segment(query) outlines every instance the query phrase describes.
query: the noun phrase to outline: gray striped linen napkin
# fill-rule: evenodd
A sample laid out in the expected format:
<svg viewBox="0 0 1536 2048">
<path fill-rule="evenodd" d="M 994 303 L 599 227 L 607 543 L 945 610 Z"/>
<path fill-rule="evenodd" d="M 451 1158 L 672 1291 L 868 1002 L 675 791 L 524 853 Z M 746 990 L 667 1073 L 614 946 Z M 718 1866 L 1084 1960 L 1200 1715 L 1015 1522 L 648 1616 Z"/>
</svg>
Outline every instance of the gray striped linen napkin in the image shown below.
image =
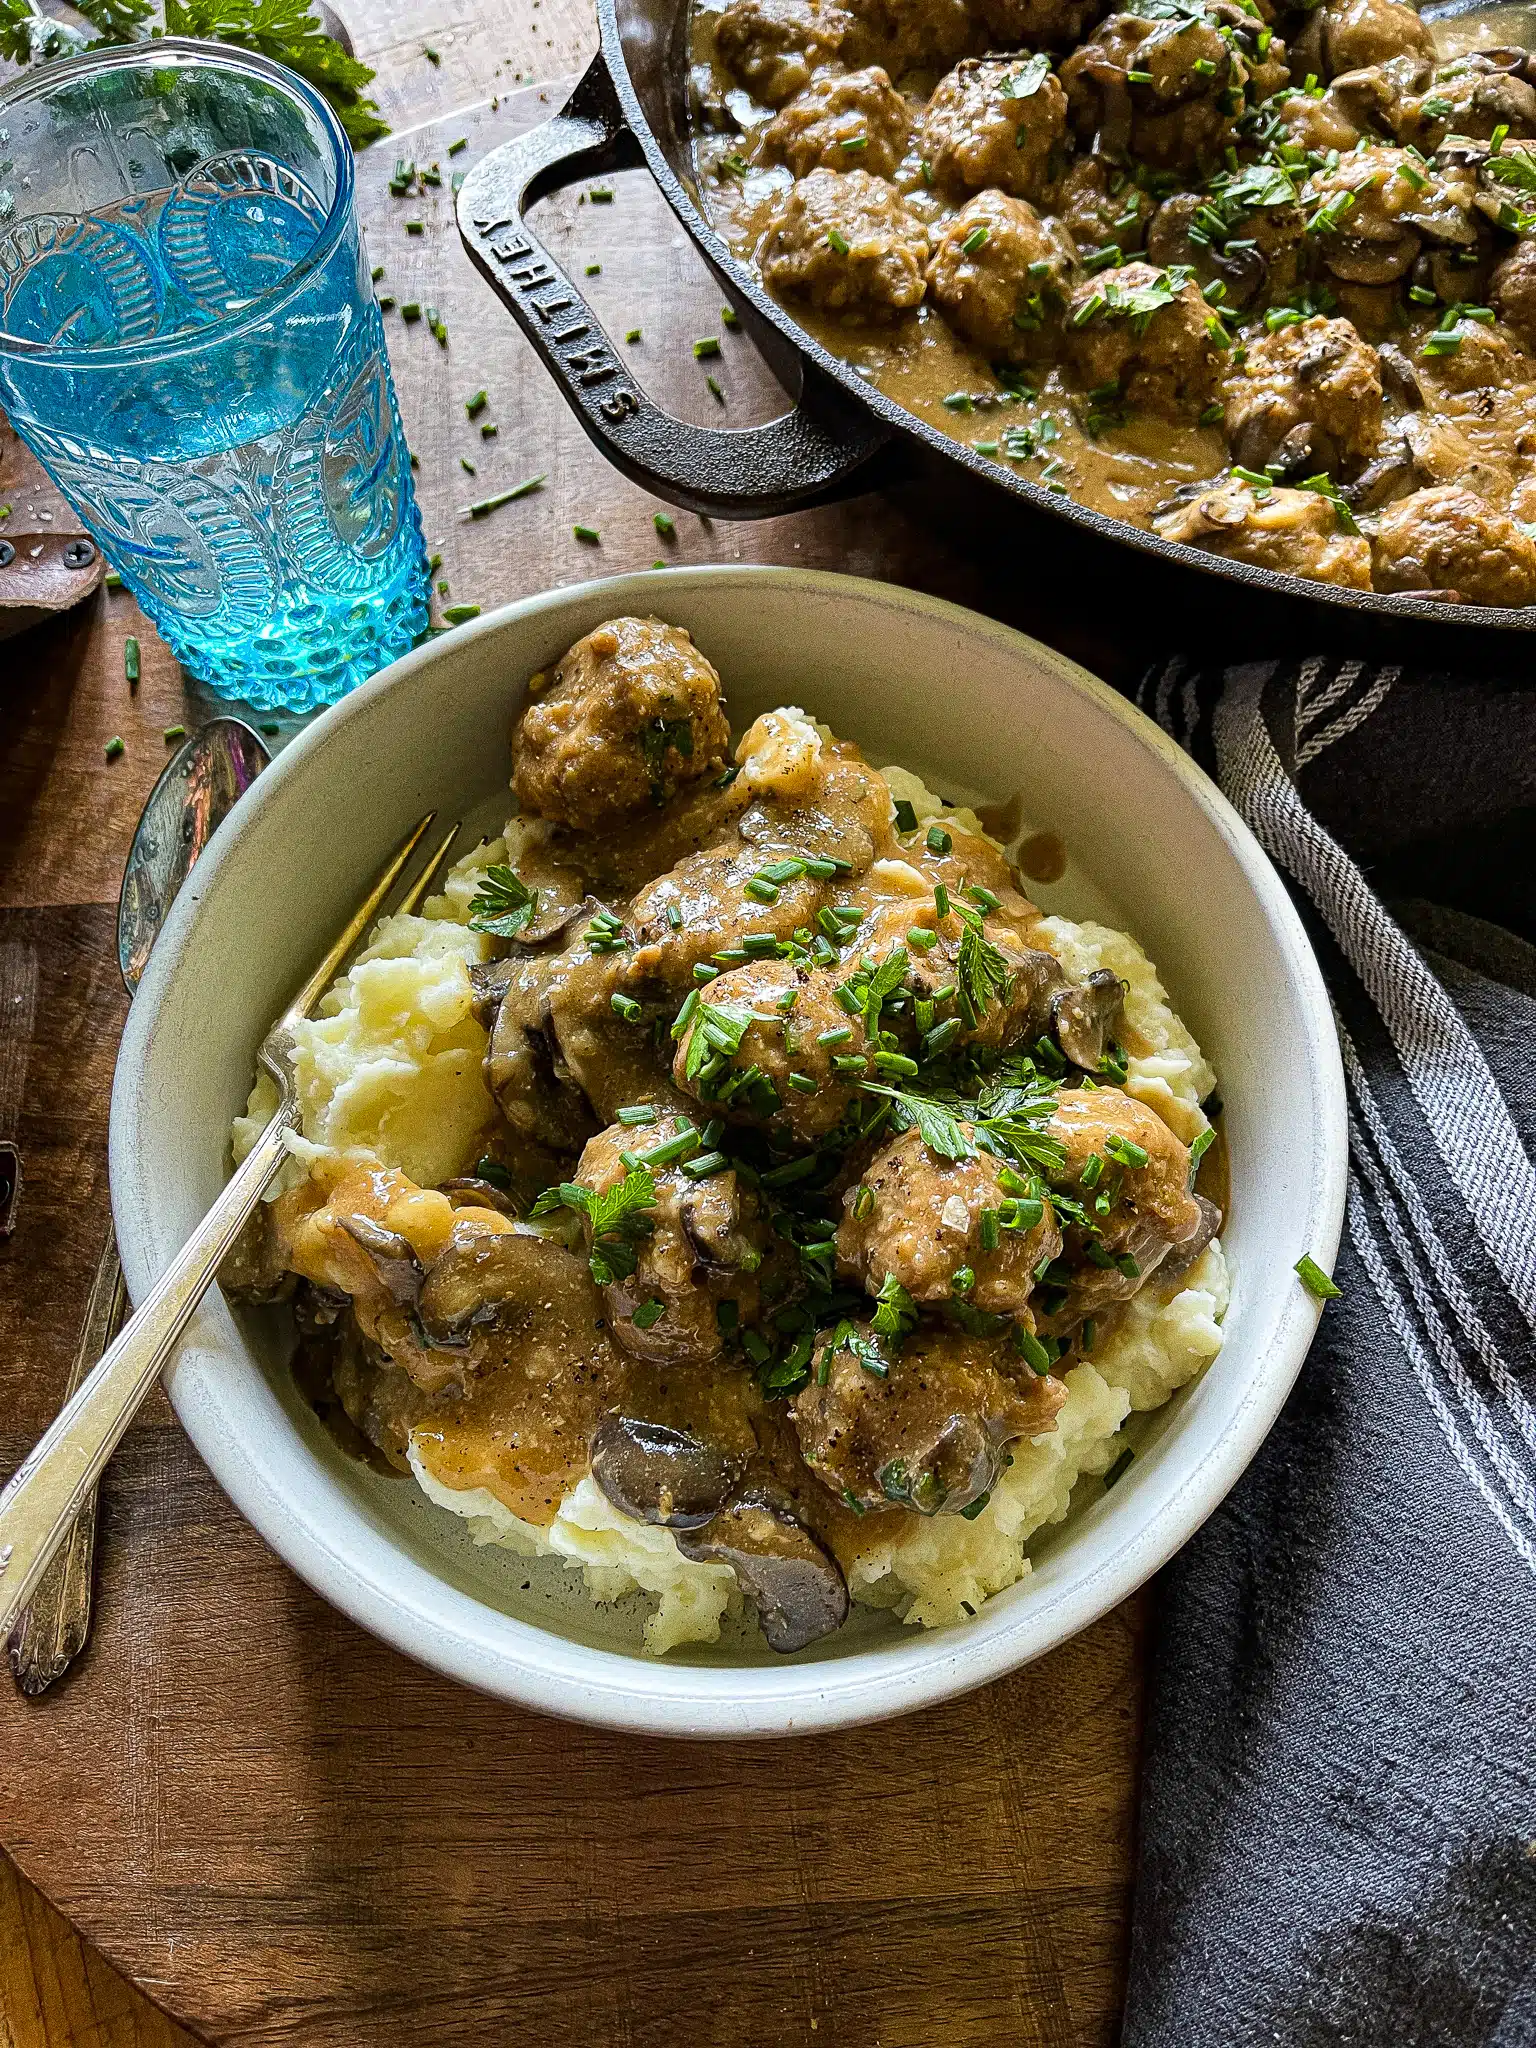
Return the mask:
<svg viewBox="0 0 1536 2048">
<path fill-rule="evenodd" d="M 1234 1493 L 1159 1579 L 1124 2048 L 1536 2048 L 1536 974 L 1536 690 L 1317 658 L 1202 672 L 1176 660 L 1146 676 L 1138 700 L 1218 781 L 1287 879 L 1311 931 L 1336 1008 L 1350 1099 L 1352 1171 L 1338 1285 L 1295 1391 L 1274 1431 Z"/>
</svg>

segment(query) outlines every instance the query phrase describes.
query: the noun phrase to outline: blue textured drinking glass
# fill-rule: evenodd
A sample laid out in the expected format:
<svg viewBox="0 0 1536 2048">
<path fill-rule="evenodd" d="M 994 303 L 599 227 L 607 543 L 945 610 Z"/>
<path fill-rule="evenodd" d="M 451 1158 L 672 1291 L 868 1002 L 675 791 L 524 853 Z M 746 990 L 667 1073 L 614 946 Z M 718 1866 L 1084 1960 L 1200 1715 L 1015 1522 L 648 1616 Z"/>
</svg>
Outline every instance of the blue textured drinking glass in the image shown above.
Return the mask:
<svg viewBox="0 0 1536 2048">
<path fill-rule="evenodd" d="M 428 624 L 429 575 L 380 319 L 356 219 L 352 151 L 332 111 L 305 83 L 276 64 L 231 48 L 168 38 L 86 54 L 24 75 L 0 92 L 0 403 L 185 667 L 217 691 L 266 708 L 305 710 L 334 700 L 409 646 Z"/>
</svg>

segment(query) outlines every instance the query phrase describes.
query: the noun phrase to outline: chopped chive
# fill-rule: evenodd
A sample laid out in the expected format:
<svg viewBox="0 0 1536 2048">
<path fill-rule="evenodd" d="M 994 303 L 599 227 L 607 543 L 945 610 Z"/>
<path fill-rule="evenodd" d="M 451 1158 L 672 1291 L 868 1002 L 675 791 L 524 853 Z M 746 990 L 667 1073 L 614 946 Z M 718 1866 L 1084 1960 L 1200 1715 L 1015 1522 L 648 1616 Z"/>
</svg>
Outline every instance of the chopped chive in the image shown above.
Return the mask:
<svg viewBox="0 0 1536 2048">
<path fill-rule="evenodd" d="M 681 1171 L 691 1179 L 700 1180 L 710 1177 L 726 1168 L 729 1162 L 725 1155 L 717 1150 L 712 1150 L 683 1161 Z"/>
<path fill-rule="evenodd" d="M 131 688 L 136 687 L 140 679 L 140 647 L 138 639 L 133 636 L 127 636 L 124 641 L 123 656 L 125 678 Z"/>
<path fill-rule="evenodd" d="M 610 998 L 611 1009 L 627 1021 L 634 1022 L 639 1020 L 643 1013 L 642 1006 L 637 999 L 616 991 Z"/>
<path fill-rule="evenodd" d="M 497 437 L 499 433 L 499 426 L 494 422 L 483 422 L 479 429 L 482 439 L 488 439 Z"/>
<path fill-rule="evenodd" d="M 430 46 L 423 46 L 423 54 L 429 62 L 436 66 L 441 65 L 441 55 L 436 49 Z"/>
<path fill-rule="evenodd" d="M 600 262 L 593 262 L 586 265 L 584 274 L 588 276 L 593 276 L 600 275 L 602 270 L 602 266 Z"/>
<path fill-rule="evenodd" d="M 979 225 L 966 236 L 961 245 L 962 253 L 969 255 L 974 253 L 987 243 L 989 231 L 985 225 Z"/>
<path fill-rule="evenodd" d="M 850 1042 L 853 1035 L 851 1026 L 841 1026 L 819 1033 L 816 1040 L 817 1045 L 833 1046 Z"/>
<path fill-rule="evenodd" d="M 721 969 L 706 962 L 696 962 L 693 967 L 692 972 L 695 981 L 702 984 L 718 979 Z"/>
<path fill-rule="evenodd" d="M 849 252 L 849 245 L 846 239 L 838 229 L 832 228 L 828 232 L 825 238 L 827 245 L 833 249 L 835 253 L 846 256 Z"/>
<path fill-rule="evenodd" d="M 925 842 L 928 850 L 938 856 L 944 856 L 951 852 L 953 843 L 950 835 L 935 824 L 928 829 Z"/>
<path fill-rule="evenodd" d="M 420 320 L 422 316 L 422 311 L 420 303 L 415 301 L 407 301 L 400 307 L 402 319 L 408 323 L 413 323 Z"/>
<path fill-rule="evenodd" d="M 918 821 L 914 807 L 908 799 L 897 799 L 894 804 L 895 825 L 900 834 L 911 834 L 917 830 Z"/>
<path fill-rule="evenodd" d="M 470 419 L 474 419 L 487 406 L 488 396 L 486 389 L 481 388 L 464 402 L 466 414 Z"/>
<path fill-rule="evenodd" d="M 393 309 L 396 303 L 394 296 L 385 294 L 378 297 L 376 303 L 380 312 L 386 312 Z"/>
<path fill-rule="evenodd" d="M 114 736 L 106 742 L 104 749 L 105 759 L 110 762 L 122 756 L 125 751 L 125 743 L 120 736 Z"/>
<path fill-rule="evenodd" d="M 627 343 L 632 344 L 638 343 L 642 338 L 642 328 L 634 327 L 626 332 L 625 339 Z"/>
<path fill-rule="evenodd" d="M 506 490 L 476 502 L 465 508 L 469 516 L 474 519 L 483 518 L 502 506 L 532 493 L 540 488 L 547 479 L 544 472 L 520 482 Z M 441 559 L 438 555 L 431 566 L 437 566 Z"/>
<path fill-rule="evenodd" d="M 991 1251 L 997 1250 L 1000 1243 L 1000 1217 L 996 1208 L 986 1207 L 981 1210 L 979 1222 L 981 1242 L 984 1250 Z"/>
<path fill-rule="evenodd" d="M 740 319 L 734 308 L 727 306 L 721 306 L 721 321 L 727 329 L 737 329 L 740 325 Z"/>
<path fill-rule="evenodd" d="M 673 1163 L 698 1150 L 701 1143 L 699 1133 L 690 1124 L 671 1139 L 639 1155 L 643 1165 L 649 1169 Z"/>
<path fill-rule="evenodd" d="M 799 1092 L 810 1094 L 816 1093 L 819 1085 L 813 1077 L 798 1071 L 791 1071 L 787 1077 L 790 1086 Z"/>
<path fill-rule="evenodd" d="M 868 1075 L 868 1061 L 859 1055 L 833 1055 L 833 1067 L 835 1072 L 844 1075 L 853 1074 Z"/>
<path fill-rule="evenodd" d="M 477 467 L 470 459 L 461 455 L 459 459 L 461 468 L 468 474 L 473 476 L 477 474 Z"/>
<path fill-rule="evenodd" d="M 937 933 L 925 927 L 916 926 L 909 928 L 906 937 L 908 946 L 919 952 L 928 952 L 939 942 Z"/>
<path fill-rule="evenodd" d="M 110 591 L 121 590 L 123 586 L 122 577 L 118 571 L 110 569 L 106 572 L 104 579 L 105 587 Z M 0 517 L 8 515 L 11 508 L 7 505 L 0 508 Z"/>
<path fill-rule="evenodd" d="M 1126 1167 L 1137 1169 L 1145 1167 L 1149 1157 L 1146 1149 L 1118 1133 L 1112 1133 L 1105 1141 L 1104 1149 L 1113 1158 Z"/>
<path fill-rule="evenodd" d="M 759 876 L 753 876 L 743 886 L 743 893 L 766 905 L 777 903 L 779 892 L 777 886 Z"/>
<path fill-rule="evenodd" d="M 673 539 L 676 531 L 675 522 L 671 516 L 663 511 L 659 511 L 653 515 L 653 526 L 658 535 L 664 539 Z"/>
<path fill-rule="evenodd" d="M 371 267 L 371 281 L 376 283 L 385 275 L 385 268 L 382 264 Z"/>
<path fill-rule="evenodd" d="M 406 233 L 411 236 L 420 236 L 424 234 L 424 222 L 418 219 L 406 221 L 404 225 Z"/>
<path fill-rule="evenodd" d="M 943 1053 L 959 1036 L 963 1027 L 960 1018 L 949 1018 L 926 1033 L 922 1041 L 922 1050 L 925 1058 L 932 1059 Z"/>
<path fill-rule="evenodd" d="M 163 738 L 168 743 L 176 742 L 186 737 L 187 729 L 184 724 L 175 724 L 164 729 Z"/>
<path fill-rule="evenodd" d="M 1016 1327 L 1014 1341 L 1020 1353 L 1036 1374 L 1042 1376 L 1048 1373 L 1052 1360 L 1051 1353 L 1033 1332 L 1020 1325 Z"/>
<path fill-rule="evenodd" d="M 950 905 L 948 891 L 946 885 L 941 882 L 935 885 L 934 894 L 936 913 L 940 920 L 947 918 L 950 910 Z"/>
<path fill-rule="evenodd" d="M 613 202 L 614 192 L 612 188 L 598 187 L 589 188 L 588 197 L 594 203 L 604 204 Z"/>
<path fill-rule="evenodd" d="M 1103 1484 L 1106 1491 L 1110 1489 L 1117 1483 L 1134 1458 L 1134 1450 L 1127 1447 L 1104 1473 Z"/>
<path fill-rule="evenodd" d="M 575 524 L 572 529 L 573 535 L 578 541 L 588 544 L 599 544 L 601 539 L 600 531 L 594 527 L 582 524 Z"/>
<path fill-rule="evenodd" d="M 654 1105 L 643 1104 L 622 1108 L 617 1113 L 617 1121 L 628 1128 L 653 1124 L 658 1120 L 658 1111 Z"/>
<path fill-rule="evenodd" d="M 442 618 L 448 625 L 458 625 L 479 616 L 481 608 L 476 604 L 459 603 L 443 609 Z"/>
<path fill-rule="evenodd" d="M 804 860 L 792 857 L 771 863 L 758 871 L 758 878 L 776 884 L 780 884 L 797 879 L 806 872 Z"/>
<path fill-rule="evenodd" d="M 695 358 L 700 360 L 717 357 L 721 354 L 721 343 L 717 337 L 707 336 L 695 340 L 692 345 L 692 351 Z"/>
<path fill-rule="evenodd" d="M 724 392 L 722 387 L 714 376 L 710 375 L 705 378 L 706 387 L 717 402 L 723 406 L 726 402 Z"/>
<path fill-rule="evenodd" d="M 450 158 L 460 154 L 467 146 L 467 137 L 461 137 L 449 143 L 447 153 Z"/>
<path fill-rule="evenodd" d="M 1304 1256 L 1296 1262 L 1294 1269 L 1308 1291 L 1319 1301 L 1338 1298 L 1342 1291 L 1309 1254 Z"/>
</svg>

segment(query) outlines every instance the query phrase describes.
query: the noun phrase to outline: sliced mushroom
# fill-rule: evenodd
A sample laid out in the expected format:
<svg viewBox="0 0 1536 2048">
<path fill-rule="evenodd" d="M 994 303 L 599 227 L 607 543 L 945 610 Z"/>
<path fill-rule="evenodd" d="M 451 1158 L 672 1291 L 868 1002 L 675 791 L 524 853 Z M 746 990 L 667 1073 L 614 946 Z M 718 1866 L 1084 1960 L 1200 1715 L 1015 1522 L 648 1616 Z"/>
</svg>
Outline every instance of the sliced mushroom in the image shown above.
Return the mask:
<svg viewBox="0 0 1536 2048">
<path fill-rule="evenodd" d="M 507 1216 L 516 1216 L 519 1212 L 517 1203 L 509 1192 L 482 1178 L 471 1176 L 465 1176 L 442 1182 L 439 1191 L 448 1196 L 454 1207 L 480 1207 L 489 1208 Z"/>
<path fill-rule="evenodd" d="M 598 1126 L 590 1105 L 566 1063 L 553 1024 L 547 975 L 552 975 L 559 963 L 527 962 L 525 971 L 510 983 L 496 1013 L 485 1061 L 486 1083 L 514 1129 L 558 1151 L 578 1151 Z"/>
<path fill-rule="evenodd" d="M 1195 1193 L 1194 1199 L 1201 1212 L 1200 1224 L 1192 1237 L 1176 1247 L 1167 1255 L 1160 1268 L 1159 1277 L 1164 1281 L 1184 1273 L 1200 1256 L 1220 1230 L 1223 1219 L 1221 1208 L 1206 1197 Z"/>
<path fill-rule="evenodd" d="M 742 1475 L 741 1463 L 718 1448 L 680 1429 L 613 1413 L 600 1423 L 590 1445 L 592 1477 L 605 1496 L 621 1513 L 637 1521 L 676 1530 L 698 1530 L 718 1516 Z"/>
<path fill-rule="evenodd" d="M 764 1634 L 772 1650 L 788 1655 L 836 1631 L 848 1616 L 849 1596 L 843 1573 L 832 1554 L 800 1519 L 787 1499 L 765 1489 L 752 1489 L 731 1502 L 697 1533 L 678 1536 L 678 1549 L 692 1561 L 729 1563 L 745 1596 L 755 1604 Z"/>
<path fill-rule="evenodd" d="M 491 1321 L 511 1305 L 537 1307 L 548 1293 L 548 1255 L 552 1249 L 538 1233 L 525 1227 L 496 1233 L 466 1217 L 452 1226 L 448 1242 L 423 1279 L 416 1305 L 417 1319 L 426 1342 L 432 1349 L 464 1349 L 476 1327 Z"/>
<path fill-rule="evenodd" d="M 1082 984 L 1065 989 L 1051 1000 L 1052 1028 L 1058 1044 L 1069 1061 L 1091 1074 L 1098 1071 L 1114 1026 L 1121 1013 L 1125 987 L 1113 972 L 1102 968 L 1091 973 Z"/>
<path fill-rule="evenodd" d="M 1424 391 L 1410 359 L 1396 343 L 1382 342 L 1377 350 L 1383 389 L 1407 410 L 1421 409 L 1425 402 Z"/>
<path fill-rule="evenodd" d="M 368 1254 L 381 1282 L 397 1306 L 407 1309 L 416 1303 L 422 1286 L 424 1271 L 409 1240 L 365 1215 L 355 1213 L 338 1218 L 342 1228 Z"/>
<path fill-rule="evenodd" d="M 469 971 L 473 1015 L 488 1033 L 494 1028 L 497 1015 L 518 964 L 508 957 L 488 962 L 470 964 Z"/>
</svg>

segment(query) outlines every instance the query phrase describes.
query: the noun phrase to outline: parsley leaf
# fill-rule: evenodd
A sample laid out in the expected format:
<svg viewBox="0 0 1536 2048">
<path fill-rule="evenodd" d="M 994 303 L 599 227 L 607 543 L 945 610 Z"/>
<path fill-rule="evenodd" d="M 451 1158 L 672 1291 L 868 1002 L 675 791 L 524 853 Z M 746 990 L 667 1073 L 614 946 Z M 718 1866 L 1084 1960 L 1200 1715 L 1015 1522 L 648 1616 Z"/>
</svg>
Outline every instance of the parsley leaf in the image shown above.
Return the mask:
<svg viewBox="0 0 1536 2048">
<path fill-rule="evenodd" d="M 534 1220 L 565 1207 L 584 1216 L 591 1233 L 589 1269 L 597 1285 L 606 1286 L 634 1272 L 637 1260 L 637 1242 L 650 1232 L 656 1200 L 654 1179 L 648 1169 L 639 1167 L 628 1170 L 623 1179 L 599 1194 L 577 1182 L 561 1183 L 542 1191 L 529 1214 Z"/>
<path fill-rule="evenodd" d="M 836 1326 L 825 1347 L 824 1357 L 828 1358 L 843 1350 L 850 1352 L 862 1368 L 876 1377 L 883 1378 L 888 1375 L 889 1365 L 879 1344 L 848 1319 L 842 1319 Z"/>
<path fill-rule="evenodd" d="M 350 55 L 322 29 L 307 0 L 165 0 L 165 27 L 168 34 L 220 41 L 247 48 L 287 66 L 320 91 L 334 109 L 354 147 L 362 147 L 390 132 L 376 103 L 363 92 L 375 75 L 371 68 Z"/>
<path fill-rule="evenodd" d="M 504 938 L 514 937 L 525 928 L 536 913 L 539 891 L 527 887 L 509 866 L 494 865 L 487 869 L 471 903 L 468 922 L 471 929 Z"/>
<path fill-rule="evenodd" d="M 870 1324 L 877 1335 L 897 1337 L 905 1335 L 917 1323 L 918 1315 L 916 1305 L 907 1291 L 892 1275 L 887 1275 L 876 1298 L 877 1304 Z"/>
<path fill-rule="evenodd" d="M 1001 96 L 1018 100 L 1030 97 L 1038 92 L 1051 72 L 1051 58 L 1042 52 L 1029 58 L 1019 71 L 1004 78 Z"/>
<path fill-rule="evenodd" d="M 1012 992 L 1012 976 L 1001 950 L 985 937 L 983 917 L 978 911 L 962 905 L 952 905 L 953 910 L 963 926 L 956 971 L 959 1007 L 966 1024 L 974 1030 L 993 995 L 1006 1002 Z"/>
<path fill-rule="evenodd" d="M 916 1128 L 931 1151 L 941 1158 L 957 1161 L 972 1157 L 975 1149 L 958 1117 L 937 1099 L 870 1082 L 862 1084 L 864 1092 L 885 1096 L 892 1103 L 892 1120 L 901 1131 Z"/>
<path fill-rule="evenodd" d="M 908 971 L 909 957 L 905 947 L 898 946 L 888 954 L 864 989 L 864 1018 L 866 1035 L 872 1044 L 876 1042 L 881 1012 L 886 999 L 902 987 Z"/>
</svg>

